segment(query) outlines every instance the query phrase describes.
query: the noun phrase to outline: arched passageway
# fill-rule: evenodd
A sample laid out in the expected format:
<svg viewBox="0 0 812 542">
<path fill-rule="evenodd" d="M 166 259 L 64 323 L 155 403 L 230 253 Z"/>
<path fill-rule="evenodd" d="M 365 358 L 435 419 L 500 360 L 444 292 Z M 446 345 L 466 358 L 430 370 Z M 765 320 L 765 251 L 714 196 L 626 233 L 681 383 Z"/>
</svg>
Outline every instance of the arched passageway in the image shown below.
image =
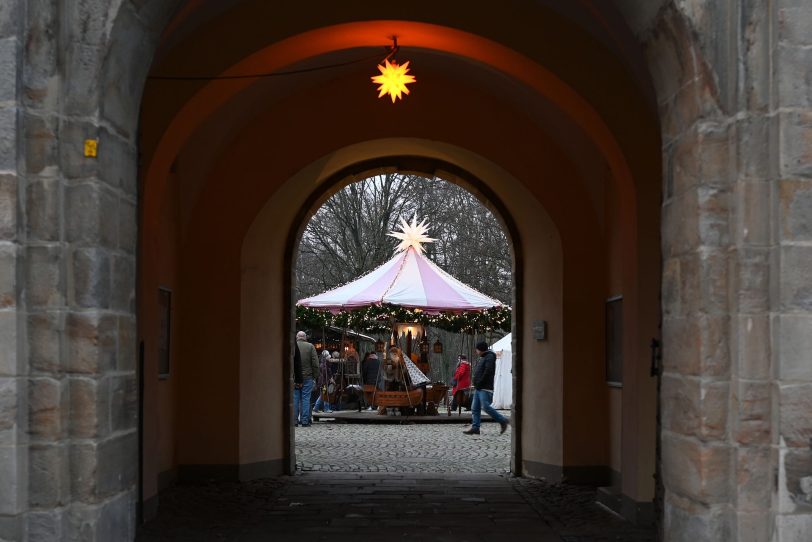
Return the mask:
<svg viewBox="0 0 812 542">
<path fill-rule="evenodd" d="M 472 12 L 468 21 L 450 24 L 451 13 L 432 5 L 429 19 L 353 16 L 354 7 L 316 15 L 294 12 L 278 34 L 264 26 L 260 43 L 250 29 L 266 6 L 248 1 L 208 20 L 205 10 L 168 32 L 151 72 L 154 76 L 292 70 L 339 64 L 343 66 L 290 76 L 220 81 L 148 80 L 142 105 L 143 199 L 141 291 L 173 291 L 174 371 L 166 381 L 146 382 L 145 395 L 161 398 L 145 416 L 144 496 L 158 493 L 158 480 L 218 477 L 245 479 L 291 471 L 293 458 L 288 408 L 290 336 L 292 250 L 312 207 L 349 179 L 377 167 L 439 175 L 464 185 L 490 202 L 508 227 L 516 249 L 515 316 L 517 391 L 512 469 L 516 474 L 613 486 L 633 502 L 631 515 L 642 521 L 652 516 L 654 453 L 654 383 L 648 375 L 647 340 L 658 333 L 658 184 L 657 119 L 637 64 L 581 31 L 574 45 L 575 54 L 604 77 L 615 93 L 595 92 L 574 68 L 557 64 L 542 43 L 515 42 L 516 34 L 489 25 L 485 13 Z M 410 60 L 419 78 L 409 99 L 395 104 L 375 99 L 367 63 L 346 63 L 380 50 L 379 42 L 392 32 L 398 34 L 402 58 Z M 623 388 L 606 385 L 605 316 L 607 298 L 623 297 L 623 333 L 615 338 L 624 351 Z M 143 294 L 140 305 L 147 375 L 157 363 L 157 297 Z M 245 29 L 239 39 L 218 40 L 232 23 Z M 544 321 L 550 334 L 540 341 L 532 331 Z M 217 41 L 217 55 L 204 48 Z M 624 121 L 636 118 L 634 130 Z"/>
</svg>

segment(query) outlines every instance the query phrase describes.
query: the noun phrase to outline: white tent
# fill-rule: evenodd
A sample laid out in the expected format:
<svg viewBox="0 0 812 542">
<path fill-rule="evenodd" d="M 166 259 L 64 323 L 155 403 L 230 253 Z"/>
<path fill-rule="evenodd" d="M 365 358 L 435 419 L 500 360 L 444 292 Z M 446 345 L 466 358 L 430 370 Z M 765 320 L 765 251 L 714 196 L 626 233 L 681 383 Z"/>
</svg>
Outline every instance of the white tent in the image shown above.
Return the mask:
<svg viewBox="0 0 812 542">
<path fill-rule="evenodd" d="M 512 387 L 512 334 L 509 334 L 493 344 L 491 348 L 497 356 L 496 370 L 494 382 L 494 387 L 493 406 L 498 409 L 510 409 L 512 405 L 513 392 Z"/>
</svg>

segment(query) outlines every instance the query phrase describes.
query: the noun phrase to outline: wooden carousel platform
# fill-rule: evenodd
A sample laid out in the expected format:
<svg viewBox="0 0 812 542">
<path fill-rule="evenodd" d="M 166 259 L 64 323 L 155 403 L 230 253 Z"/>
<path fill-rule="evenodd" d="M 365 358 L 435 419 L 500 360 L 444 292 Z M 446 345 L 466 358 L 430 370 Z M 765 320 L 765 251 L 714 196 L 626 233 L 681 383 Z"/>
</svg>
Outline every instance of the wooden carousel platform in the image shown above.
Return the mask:
<svg viewBox="0 0 812 542">
<path fill-rule="evenodd" d="M 389 414 L 385 415 L 379 413 L 375 410 L 364 410 L 360 411 L 354 410 L 344 410 L 328 413 L 313 413 L 313 419 L 320 422 L 337 423 L 372 424 L 404 424 L 408 423 L 427 424 L 471 424 L 471 413 L 464 411 L 459 415 L 455 410 L 449 416 L 445 410 L 441 410 L 438 415 L 422 416 L 415 415 L 407 416 Z M 481 423 L 489 423 L 495 421 L 483 412 Z M 511 411 L 499 411 L 509 418 Z"/>
</svg>

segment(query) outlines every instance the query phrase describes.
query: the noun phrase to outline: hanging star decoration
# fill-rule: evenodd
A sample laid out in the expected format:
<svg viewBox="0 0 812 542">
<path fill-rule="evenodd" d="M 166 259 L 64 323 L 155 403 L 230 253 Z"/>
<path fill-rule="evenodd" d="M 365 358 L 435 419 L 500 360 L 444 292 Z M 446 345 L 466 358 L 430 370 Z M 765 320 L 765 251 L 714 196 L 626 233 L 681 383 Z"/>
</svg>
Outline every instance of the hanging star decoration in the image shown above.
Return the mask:
<svg viewBox="0 0 812 542">
<path fill-rule="evenodd" d="M 416 214 L 412 219 L 411 224 L 406 222 L 403 218 L 400 219 L 401 223 L 401 232 L 393 231 L 386 234 L 401 240 L 400 244 L 396 248 L 396 253 L 407 250 L 410 247 L 414 247 L 418 253 L 422 253 L 424 249 L 422 244 L 433 242 L 437 240 L 426 235 L 430 224 L 423 220 L 418 225 Z"/>
<path fill-rule="evenodd" d="M 410 92 L 406 85 L 417 81 L 413 75 L 408 75 L 409 67 L 409 60 L 402 65 L 397 64 L 397 62 L 386 59 L 383 65 L 379 64 L 378 68 L 381 74 L 371 77 L 372 81 L 378 84 L 379 98 L 387 94 L 391 97 L 392 103 L 395 103 L 396 99 L 402 99 L 402 94 L 409 94 Z"/>
</svg>

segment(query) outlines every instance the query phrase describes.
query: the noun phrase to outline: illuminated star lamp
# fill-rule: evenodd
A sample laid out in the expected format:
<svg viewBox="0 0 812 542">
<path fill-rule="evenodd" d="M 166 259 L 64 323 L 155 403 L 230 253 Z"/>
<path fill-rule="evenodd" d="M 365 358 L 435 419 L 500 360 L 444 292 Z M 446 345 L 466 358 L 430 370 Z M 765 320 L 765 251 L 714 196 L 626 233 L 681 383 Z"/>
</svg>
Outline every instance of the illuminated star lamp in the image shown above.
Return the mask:
<svg viewBox="0 0 812 542">
<path fill-rule="evenodd" d="M 398 48 L 396 39 L 389 55 L 384 59 L 384 63 L 377 65 L 381 75 L 372 76 L 371 79 L 374 83 L 378 84 L 379 98 L 387 94 L 390 96 L 393 104 L 398 99 L 402 99 L 403 94 L 409 94 L 410 92 L 406 85 L 417 81 L 413 75 L 408 75 L 409 69 L 409 60 L 400 66 L 394 59 L 390 62 L 390 58 L 397 52 Z"/>
</svg>

